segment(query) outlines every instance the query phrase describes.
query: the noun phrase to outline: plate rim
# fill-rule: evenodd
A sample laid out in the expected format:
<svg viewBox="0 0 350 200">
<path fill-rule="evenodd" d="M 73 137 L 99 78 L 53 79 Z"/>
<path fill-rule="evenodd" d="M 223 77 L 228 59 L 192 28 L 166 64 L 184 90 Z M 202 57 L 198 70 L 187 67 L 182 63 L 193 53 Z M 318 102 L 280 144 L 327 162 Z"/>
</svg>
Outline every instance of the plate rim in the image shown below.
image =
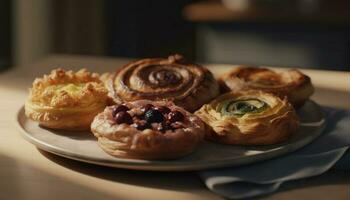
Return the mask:
<svg viewBox="0 0 350 200">
<path fill-rule="evenodd" d="M 287 148 L 277 151 L 274 149 L 268 150 L 268 154 L 264 153 L 253 155 L 254 159 L 249 160 L 245 158 L 236 164 L 232 164 L 232 159 L 226 159 L 204 164 L 197 162 L 182 164 L 179 169 L 180 163 L 172 163 L 172 165 L 164 165 L 164 163 L 168 161 L 155 160 L 149 161 L 147 160 L 118 158 L 118 161 L 114 161 L 106 159 L 99 159 L 101 160 L 92 159 L 83 155 L 73 153 L 61 148 L 42 141 L 34 137 L 26 131 L 21 122 L 21 118 L 26 117 L 23 104 L 17 111 L 14 122 L 18 130 L 20 130 L 21 136 L 39 149 L 59 156 L 78 161 L 103 166 L 127 169 L 151 171 L 194 171 L 230 167 L 234 167 L 251 164 L 276 157 L 282 156 L 288 153 L 291 153 L 309 144 L 319 137 L 325 129 L 327 122 L 325 112 L 319 104 L 311 100 L 307 100 L 314 105 L 313 106 L 317 107 L 323 121 L 322 125 L 312 135 L 301 141 L 289 143 L 290 146 L 294 144 L 295 146 L 291 150 Z M 276 147 L 277 148 L 281 148 L 284 146 Z"/>
</svg>

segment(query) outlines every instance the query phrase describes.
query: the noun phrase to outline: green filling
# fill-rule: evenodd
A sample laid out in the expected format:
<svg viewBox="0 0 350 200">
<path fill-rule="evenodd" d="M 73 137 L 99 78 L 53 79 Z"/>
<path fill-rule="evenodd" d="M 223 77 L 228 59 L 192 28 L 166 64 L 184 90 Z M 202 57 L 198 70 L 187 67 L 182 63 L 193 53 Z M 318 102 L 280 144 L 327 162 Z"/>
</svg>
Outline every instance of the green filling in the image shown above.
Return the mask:
<svg viewBox="0 0 350 200">
<path fill-rule="evenodd" d="M 230 100 L 223 102 L 221 108 L 219 108 L 220 112 L 224 115 L 227 115 L 241 117 L 246 114 L 249 113 L 259 113 L 265 110 L 269 107 L 266 103 L 260 100 L 256 99 L 247 99 L 245 100 L 238 100 L 234 101 Z"/>
</svg>

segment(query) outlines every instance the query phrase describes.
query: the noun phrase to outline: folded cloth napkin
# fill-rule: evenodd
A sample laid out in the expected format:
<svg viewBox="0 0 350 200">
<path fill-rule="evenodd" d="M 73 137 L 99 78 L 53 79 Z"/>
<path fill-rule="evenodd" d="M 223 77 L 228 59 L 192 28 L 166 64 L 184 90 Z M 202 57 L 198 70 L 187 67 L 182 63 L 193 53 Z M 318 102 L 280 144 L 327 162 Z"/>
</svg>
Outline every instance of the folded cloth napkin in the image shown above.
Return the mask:
<svg viewBox="0 0 350 200">
<path fill-rule="evenodd" d="M 350 155 L 347 151 L 350 145 L 350 111 L 325 108 L 327 115 L 327 124 L 325 129 L 321 136 L 311 143 L 301 149 L 287 155 L 273 159 L 245 166 L 212 170 L 204 171 L 200 171 L 199 175 L 209 189 L 215 193 L 227 198 L 234 199 L 239 199 L 264 195 L 274 192 L 285 182 L 309 177 L 319 175 L 334 167 L 338 169 L 350 169 Z"/>
</svg>

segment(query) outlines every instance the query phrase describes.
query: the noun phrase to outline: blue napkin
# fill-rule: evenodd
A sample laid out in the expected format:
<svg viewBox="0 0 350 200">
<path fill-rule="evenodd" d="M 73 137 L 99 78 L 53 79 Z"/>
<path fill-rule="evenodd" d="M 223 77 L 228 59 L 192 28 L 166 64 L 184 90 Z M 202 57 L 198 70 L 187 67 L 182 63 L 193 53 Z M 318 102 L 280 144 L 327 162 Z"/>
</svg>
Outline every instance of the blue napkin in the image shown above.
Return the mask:
<svg viewBox="0 0 350 200">
<path fill-rule="evenodd" d="M 350 111 L 331 109 L 326 107 L 327 119 L 327 125 L 322 135 L 313 142 L 303 148 L 288 155 L 250 165 L 231 168 L 226 168 L 199 172 L 199 175 L 209 189 L 221 196 L 232 199 L 240 199 L 268 194 L 277 191 L 282 183 L 289 181 L 320 175 L 333 167 L 337 169 L 350 169 L 350 153 L 346 153 L 350 145 Z"/>
</svg>

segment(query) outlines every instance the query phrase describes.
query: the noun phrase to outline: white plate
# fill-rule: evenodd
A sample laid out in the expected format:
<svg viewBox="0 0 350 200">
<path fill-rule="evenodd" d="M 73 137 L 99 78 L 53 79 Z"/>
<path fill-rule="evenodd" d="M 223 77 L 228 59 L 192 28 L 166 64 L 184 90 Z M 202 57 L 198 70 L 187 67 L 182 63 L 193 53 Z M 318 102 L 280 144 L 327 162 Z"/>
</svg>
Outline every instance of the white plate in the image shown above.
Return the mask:
<svg viewBox="0 0 350 200">
<path fill-rule="evenodd" d="M 198 170 L 241 165 L 251 163 L 282 155 L 300 148 L 311 142 L 320 135 L 325 126 L 325 119 L 321 109 L 315 102 L 309 101 L 297 112 L 301 121 L 301 125 L 297 134 L 286 142 L 281 144 L 264 146 L 234 146 L 217 144 L 209 142 L 204 142 L 195 152 L 188 156 L 177 160 L 160 161 L 156 161 L 129 159 L 122 159 L 111 156 L 100 149 L 94 136 L 88 132 L 61 132 L 42 128 L 35 122 L 25 117 L 23 106 L 19 111 L 17 117 L 18 124 L 23 133 L 24 137 L 40 149 L 68 158 L 84 162 L 113 167 L 130 169 L 164 171 L 177 171 Z"/>
</svg>

